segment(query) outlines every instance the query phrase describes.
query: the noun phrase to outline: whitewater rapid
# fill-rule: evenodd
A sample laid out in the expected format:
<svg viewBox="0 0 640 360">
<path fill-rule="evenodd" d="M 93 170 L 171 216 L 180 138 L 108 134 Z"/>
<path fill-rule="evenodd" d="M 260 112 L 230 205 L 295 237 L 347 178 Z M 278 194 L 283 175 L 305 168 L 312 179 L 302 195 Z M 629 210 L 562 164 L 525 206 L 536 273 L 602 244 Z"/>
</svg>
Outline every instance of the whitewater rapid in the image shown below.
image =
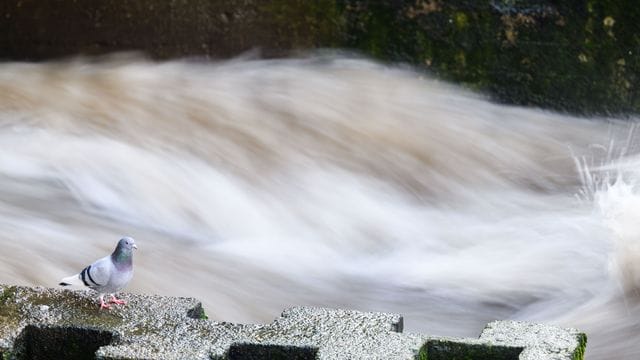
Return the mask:
<svg viewBox="0 0 640 360">
<path fill-rule="evenodd" d="M 273 60 L 241 59 L 216 63 L 179 61 L 156 63 L 136 57 L 114 57 L 103 59 L 75 59 L 49 63 L 2 63 L 0 71 L 0 283 L 49 286 L 111 250 L 120 235 L 131 235 L 137 239 L 136 272 L 128 291 L 194 297 L 202 300 L 210 319 L 238 322 L 269 322 L 289 305 L 312 305 L 403 313 L 406 331 L 455 336 L 477 336 L 486 322 L 497 319 L 520 319 L 580 328 L 589 334 L 587 354 L 590 359 L 640 359 L 640 192 L 637 186 L 640 170 L 633 125 L 636 120 L 586 119 L 499 104 L 417 72 L 360 59 L 311 56 L 305 59 Z"/>
</svg>

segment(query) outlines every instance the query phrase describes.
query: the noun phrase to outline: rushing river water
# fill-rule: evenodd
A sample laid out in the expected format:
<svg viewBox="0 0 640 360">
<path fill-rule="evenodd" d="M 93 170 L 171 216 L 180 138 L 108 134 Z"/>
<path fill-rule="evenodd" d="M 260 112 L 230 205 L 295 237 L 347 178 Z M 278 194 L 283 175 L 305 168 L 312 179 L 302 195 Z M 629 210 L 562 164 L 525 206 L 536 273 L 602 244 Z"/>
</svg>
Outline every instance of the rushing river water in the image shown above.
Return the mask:
<svg viewBox="0 0 640 360">
<path fill-rule="evenodd" d="M 633 121 L 576 118 L 538 110 L 493 104 L 480 96 L 401 68 L 384 67 L 364 60 L 318 57 L 302 60 L 237 60 L 221 63 L 153 62 L 128 57 L 103 60 L 76 60 L 39 64 L 3 63 L 0 72 L 0 283 L 55 286 L 58 280 L 112 250 L 120 235 L 131 235 L 137 239 L 136 273 L 128 291 L 201 298 L 210 319 L 238 322 L 269 322 L 289 305 L 311 305 L 402 313 L 405 317 L 405 331 L 458 336 L 477 336 L 486 322 L 496 319 L 520 319 L 580 328 L 589 334 L 589 359 L 640 359 L 640 189 L 636 187 L 640 168 Z"/>
</svg>

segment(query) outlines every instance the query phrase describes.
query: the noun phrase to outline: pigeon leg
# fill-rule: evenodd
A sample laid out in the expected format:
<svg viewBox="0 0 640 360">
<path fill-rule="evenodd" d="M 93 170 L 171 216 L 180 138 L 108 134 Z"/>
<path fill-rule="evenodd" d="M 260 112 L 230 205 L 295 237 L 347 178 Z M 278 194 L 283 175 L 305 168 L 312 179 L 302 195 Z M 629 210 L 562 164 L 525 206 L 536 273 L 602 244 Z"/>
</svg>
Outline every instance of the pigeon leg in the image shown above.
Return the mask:
<svg viewBox="0 0 640 360">
<path fill-rule="evenodd" d="M 101 295 L 100 298 L 100 309 L 110 309 L 110 305 L 104 302 L 104 295 Z"/>
<path fill-rule="evenodd" d="M 109 302 L 109 303 L 113 303 L 121 305 L 126 304 L 126 301 L 121 299 L 117 299 L 114 294 L 110 294 L 111 298 Z"/>
</svg>

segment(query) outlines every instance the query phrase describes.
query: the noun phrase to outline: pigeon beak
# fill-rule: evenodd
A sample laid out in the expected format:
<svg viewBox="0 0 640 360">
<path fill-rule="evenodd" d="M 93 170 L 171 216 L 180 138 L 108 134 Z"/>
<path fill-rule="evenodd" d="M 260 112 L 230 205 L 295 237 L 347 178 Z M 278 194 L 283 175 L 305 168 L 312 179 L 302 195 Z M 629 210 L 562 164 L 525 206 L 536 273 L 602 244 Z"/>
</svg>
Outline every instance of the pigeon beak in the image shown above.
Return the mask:
<svg viewBox="0 0 640 360">
<path fill-rule="evenodd" d="M 131 246 L 135 249 L 139 248 L 137 246 L 137 245 L 134 244 Z"/>
</svg>

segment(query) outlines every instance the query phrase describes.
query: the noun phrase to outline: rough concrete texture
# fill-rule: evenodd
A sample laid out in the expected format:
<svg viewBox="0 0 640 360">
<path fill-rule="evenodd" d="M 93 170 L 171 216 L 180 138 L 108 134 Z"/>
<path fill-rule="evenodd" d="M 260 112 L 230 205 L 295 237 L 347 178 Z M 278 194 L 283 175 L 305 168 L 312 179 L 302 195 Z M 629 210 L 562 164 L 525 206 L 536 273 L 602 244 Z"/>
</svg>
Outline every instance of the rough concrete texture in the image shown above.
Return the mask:
<svg viewBox="0 0 640 360">
<path fill-rule="evenodd" d="M 402 317 L 398 315 L 347 310 L 299 307 L 286 310 L 272 324 L 252 325 L 236 324 L 207 320 L 200 302 L 194 299 L 126 294 L 122 295 L 129 303 L 125 306 L 115 306 L 110 310 L 99 310 L 95 295 L 90 292 L 0 285 L 0 359 L 7 359 L 226 359 L 501 359 L 540 360 L 561 359 L 574 360 L 583 358 L 586 336 L 574 329 L 563 329 L 551 326 L 511 321 L 498 321 L 488 324 L 479 339 L 444 338 L 424 335 L 402 333 Z"/>
<path fill-rule="evenodd" d="M 480 341 L 486 341 L 498 345 L 518 346 L 524 348 L 519 359 L 522 360 L 545 359 L 583 359 L 586 346 L 586 335 L 574 329 L 561 329 L 554 327 L 539 324 L 525 323 L 513 321 L 498 321 L 487 324 L 480 337 Z"/>
</svg>

